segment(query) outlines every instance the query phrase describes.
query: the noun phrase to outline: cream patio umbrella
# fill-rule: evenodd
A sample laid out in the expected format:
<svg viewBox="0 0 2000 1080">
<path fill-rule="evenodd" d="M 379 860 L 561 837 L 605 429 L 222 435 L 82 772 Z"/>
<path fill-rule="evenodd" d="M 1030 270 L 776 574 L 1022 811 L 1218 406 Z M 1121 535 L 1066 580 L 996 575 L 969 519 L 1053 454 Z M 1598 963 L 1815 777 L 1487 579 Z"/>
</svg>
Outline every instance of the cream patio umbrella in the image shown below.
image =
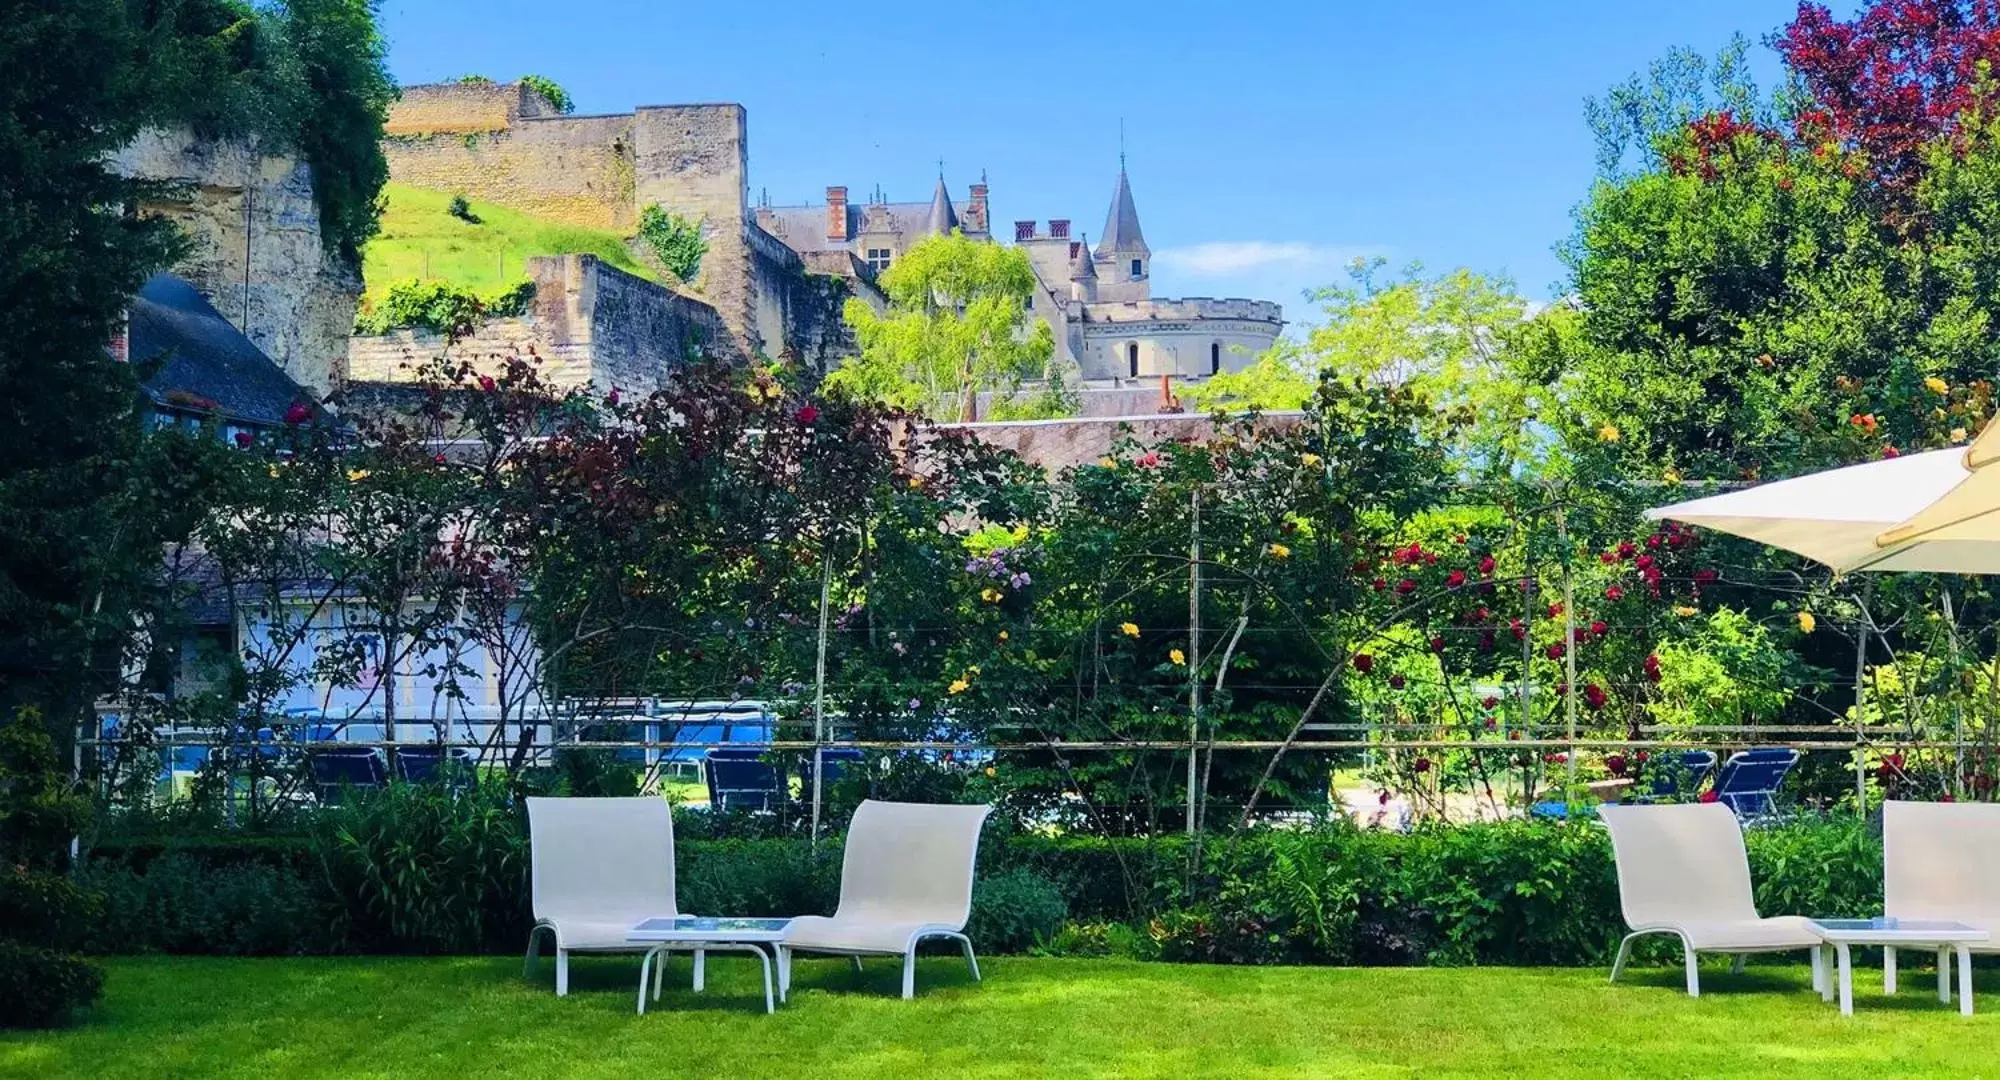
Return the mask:
<svg viewBox="0 0 2000 1080">
<path fill-rule="evenodd" d="M 1966 449 L 1953 448 L 1906 455 L 1821 472 L 1649 510 L 1647 519 L 1668 519 L 1737 535 L 1805 555 L 1843 574 L 1858 571 L 1907 571 L 2000 575 L 2000 466 L 2000 420 L 1996 420 Z"/>
<path fill-rule="evenodd" d="M 1832 568 L 1837 575 L 1865 571 L 1903 571 L 1966 574 L 2000 574 L 2000 418 L 1995 418 L 1967 448 L 1930 451 L 1839 468 L 1649 510 L 1645 516 L 1652 520 L 1672 520 L 1737 535 L 1807 556 Z M 1865 737 L 1860 699 L 1865 687 L 1866 627 L 1857 635 L 1855 732 L 1858 805 L 1866 805 L 1861 744 Z"/>
</svg>

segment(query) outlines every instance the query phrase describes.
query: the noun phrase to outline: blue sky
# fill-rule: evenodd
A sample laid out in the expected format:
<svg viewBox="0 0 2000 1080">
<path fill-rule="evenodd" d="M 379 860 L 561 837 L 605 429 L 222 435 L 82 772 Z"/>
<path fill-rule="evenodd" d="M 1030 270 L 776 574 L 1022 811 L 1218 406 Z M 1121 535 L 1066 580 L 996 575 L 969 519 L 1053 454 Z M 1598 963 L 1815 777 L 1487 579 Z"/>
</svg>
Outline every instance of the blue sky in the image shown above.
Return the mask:
<svg viewBox="0 0 2000 1080">
<path fill-rule="evenodd" d="M 583 112 L 623 112 L 638 104 L 734 100 L 748 107 L 751 193 L 781 204 L 820 203 L 829 183 L 863 194 L 879 183 L 894 200 L 928 199 L 941 158 L 955 193 L 985 170 L 992 187 L 995 231 L 1010 236 L 1012 219 L 1069 217 L 1094 237 L 1101 228 L 1117 173 L 1121 119 L 1136 203 L 1155 258 L 1155 295 L 1249 296 L 1283 302 L 1291 319 L 1309 318 L 1300 290 L 1341 278 L 1343 264 L 1359 253 L 1511 274 L 1532 298 L 1561 292 L 1563 271 L 1555 254 L 1593 172 L 1582 103 L 1679 44 L 1712 52 L 1739 30 L 1758 40 L 1792 16 L 1795 0 L 1678 0 L 1657 5 L 1606 0 L 1431 0 L 1425 4 L 1274 0 L 1237 4 L 1095 0 L 1083 3 L 721 2 L 670 4 L 644 0 L 384 0 L 392 72 L 407 84 L 474 72 L 501 79 L 539 72 L 566 86 Z M 1759 48 L 1764 83 L 1776 67 Z"/>
</svg>

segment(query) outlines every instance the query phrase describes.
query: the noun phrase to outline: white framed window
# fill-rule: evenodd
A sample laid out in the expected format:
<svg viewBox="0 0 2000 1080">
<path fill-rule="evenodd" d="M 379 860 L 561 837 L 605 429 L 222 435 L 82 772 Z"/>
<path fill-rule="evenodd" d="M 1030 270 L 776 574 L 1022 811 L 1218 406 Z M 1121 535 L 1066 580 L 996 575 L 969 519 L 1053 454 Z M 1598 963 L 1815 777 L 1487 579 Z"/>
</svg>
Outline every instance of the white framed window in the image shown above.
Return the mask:
<svg viewBox="0 0 2000 1080">
<path fill-rule="evenodd" d="M 886 248 L 868 248 L 866 252 L 866 263 L 872 271 L 879 273 L 889 268 L 893 259 L 892 249 Z"/>
</svg>

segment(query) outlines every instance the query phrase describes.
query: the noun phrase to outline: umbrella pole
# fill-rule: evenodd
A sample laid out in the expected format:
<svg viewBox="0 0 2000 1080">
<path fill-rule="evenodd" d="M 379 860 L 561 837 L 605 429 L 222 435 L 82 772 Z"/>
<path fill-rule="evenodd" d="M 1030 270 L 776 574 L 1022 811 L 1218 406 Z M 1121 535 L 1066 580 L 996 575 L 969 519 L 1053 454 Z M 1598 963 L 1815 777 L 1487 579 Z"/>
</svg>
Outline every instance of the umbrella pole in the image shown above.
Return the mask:
<svg viewBox="0 0 2000 1080">
<path fill-rule="evenodd" d="M 1856 636 L 1857 645 L 1854 677 L 1855 695 L 1855 721 L 1853 758 L 1857 800 L 1857 814 L 1865 819 L 1866 813 L 1865 717 L 1864 710 L 1867 638 L 1872 623 L 1866 605 L 1867 596 L 1872 590 L 1872 580 L 1855 599 L 1859 613 Z"/>
</svg>

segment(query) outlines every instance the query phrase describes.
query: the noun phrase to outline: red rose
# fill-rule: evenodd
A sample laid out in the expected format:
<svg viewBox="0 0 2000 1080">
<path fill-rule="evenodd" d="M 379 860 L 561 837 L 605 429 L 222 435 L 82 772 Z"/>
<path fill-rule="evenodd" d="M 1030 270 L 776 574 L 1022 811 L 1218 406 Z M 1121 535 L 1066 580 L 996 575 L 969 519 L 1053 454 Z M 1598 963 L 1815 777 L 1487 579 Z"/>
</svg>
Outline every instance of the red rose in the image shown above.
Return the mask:
<svg viewBox="0 0 2000 1080">
<path fill-rule="evenodd" d="M 1494 559 L 1490 555 L 1482 558 L 1479 564 L 1479 572 L 1484 575 L 1491 575 L 1494 571 L 1497 565 Z"/>
<path fill-rule="evenodd" d="M 1605 691 L 1594 683 L 1588 684 L 1583 688 L 1583 696 L 1588 707 L 1593 710 L 1600 710 L 1607 702 L 1608 698 Z"/>
<path fill-rule="evenodd" d="M 814 424 L 819 417 L 819 409 L 814 405 L 809 403 L 800 407 L 795 414 L 795 419 L 801 424 Z M 1154 463 L 1157 464 L 1157 455 L 1148 455 L 1155 459 Z"/>
<path fill-rule="evenodd" d="M 1399 594 L 1408 595 L 1414 591 L 1417 587 L 1417 583 L 1412 579 L 1404 578 L 1397 583 L 1396 589 Z"/>
<path fill-rule="evenodd" d="M 1452 570 L 1447 576 L 1445 584 L 1448 589 L 1456 589 L 1460 587 L 1465 583 L 1466 576 L 1462 571 L 1456 570 Z"/>
<path fill-rule="evenodd" d="M 485 375 L 480 375 L 477 380 L 479 386 L 482 391 L 489 392 L 495 391 L 497 385 L 495 381 L 491 376 Z"/>
<path fill-rule="evenodd" d="M 311 409 L 305 404 L 298 401 L 289 406 L 284 416 L 284 421 L 288 424 L 295 425 L 304 423 L 311 418 Z"/>
<path fill-rule="evenodd" d="M 1419 757 L 1413 764 L 1414 771 L 1420 774 L 1429 771 L 1431 764 L 1427 758 Z"/>
<path fill-rule="evenodd" d="M 1560 617 L 1564 611 L 1564 605 L 1560 602 L 1549 604 L 1547 610 L 1548 617 L 1552 619 Z"/>
<path fill-rule="evenodd" d="M 1375 662 L 1371 654 L 1360 653 L 1353 656 L 1352 663 L 1357 671 L 1363 674 L 1371 673 Z"/>
<path fill-rule="evenodd" d="M 1520 640 L 1524 638 L 1526 633 L 1525 628 L 1521 620 L 1517 618 L 1510 620 L 1509 627 L 1516 640 Z"/>
<path fill-rule="evenodd" d="M 1403 689 L 1406 683 L 1405 677 L 1398 673 L 1390 675 L 1387 681 L 1389 685 L 1392 689 L 1399 690 Z"/>
<path fill-rule="evenodd" d="M 1615 602 L 1621 600 L 1624 594 L 1622 588 L 1616 585 L 1610 585 L 1604 591 L 1604 596 L 1607 601 Z"/>
<path fill-rule="evenodd" d="M 1372 581 L 1372 586 L 1375 591 L 1384 591 L 1387 587 L 1386 579 L 1381 577 L 1377 577 Z"/>
<path fill-rule="evenodd" d="M 1614 552 L 1606 551 L 1600 554 L 1600 562 L 1607 565 L 1617 562 L 1617 557 Z"/>
<path fill-rule="evenodd" d="M 1499 699 L 1495 696 L 1489 695 L 1483 699 L 1481 703 L 1483 707 L 1489 710 L 1495 709 L 1500 703 Z"/>
<path fill-rule="evenodd" d="M 1653 566 L 1654 562 L 1654 558 L 1650 555 L 1641 555 L 1635 561 L 1634 565 L 1639 569 L 1643 571 Z"/>
<path fill-rule="evenodd" d="M 621 397 L 620 390 L 614 386 L 607 396 L 606 403 L 611 406 L 616 406 L 620 403 Z"/>
<path fill-rule="evenodd" d="M 1445 651 L 1446 642 L 1443 636 L 1433 636 L 1429 642 L 1430 649 L 1435 653 L 1441 653 Z"/>
<path fill-rule="evenodd" d="M 255 441 L 255 435 L 247 431 L 237 431 L 234 436 L 235 445 L 239 448 L 246 449 L 252 446 Z"/>
<path fill-rule="evenodd" d="M 1589 629 L 1591 633 L 1600 637 L 1605 636 L 1608 632 L 1608 624 L 1601 620 L 1591 622 Z"/>
<path fill-rule="evenodd" d="M 1636 549 L 1633 543 L 1629 541 L 1622 541 L 1617 548 L 1617 556 L 1622 559 L 1631 558 Z"/>
<path fill-rule="evenodd" d="M 1561 642 L 1550 643 L 1545 652 L 1548 658 L 1552 660 L 1557 660 L 1562 658 L 1566 652 L 1565 644 Z"/>
<path fill-rule="evenodd" d="M 1625 772 L 1627 764 L 1626 759 L 1621 755 L 1613 753 L 1605 756 L 1604 761 L 1606 769 L 1614 776 L 1620 776 Z"/>
<path fill-rule="evenodd" d="M 1718 802 L 1719 796 L 1717 792 L 1712 789 L 1702 792 L 1698 797 L 1698 801 L 1705 804 Z"/>
</svg>

